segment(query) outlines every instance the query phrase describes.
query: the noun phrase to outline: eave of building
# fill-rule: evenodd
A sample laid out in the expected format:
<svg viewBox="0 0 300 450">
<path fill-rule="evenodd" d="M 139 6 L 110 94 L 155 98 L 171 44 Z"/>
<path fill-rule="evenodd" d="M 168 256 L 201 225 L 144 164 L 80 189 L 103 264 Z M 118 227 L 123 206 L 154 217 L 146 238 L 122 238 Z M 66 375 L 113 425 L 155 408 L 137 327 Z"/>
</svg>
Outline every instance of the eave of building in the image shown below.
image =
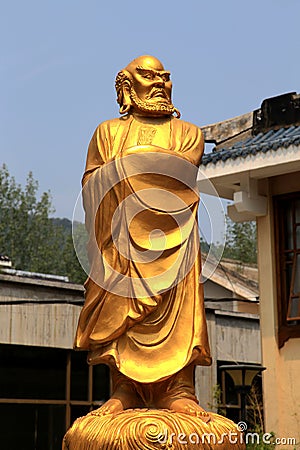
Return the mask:
<svg viewBox="0 0 300 450">
<path fill-rule="evenodd" d="M 260 317 L 258 314 L 241 312 L 230 311 L 218 310 L 214 310 L 215 314 L 215 315 L 222 316 L 232 317 L 240 319 L 245 319 L 259 321 Z"/>
<path fill-rule="evenodd" d="M 0 282 L 12 283 L 19 284 L 34 286 L 38 287 L 55 288 L 62 290 L 75 291 L 82 293 L 84 292 L 84 287 L 81 285 L 68 282 L 52 281 L 52 280 L 33 278 L 24 277 L 16 275 L 12 275 L 0 273 Z"/>
<path fill-rule="evenodd" d="M 229 271 L 219 263 L 216 267 L 214 262 L 206 260 L 203 265 L 202 274 L 205 280 L 209 278 L 212 282 L 217 284 L 225 288 L 230 291 L 235 295 L 241 298 L 253 301 L 257 301 L 259 296 L 259 292 L 257 283 L 253 279 L 253 286 L 250 286 L 250 284 L 247 280 L 243 280 L 234 275 L 231 270 Z"/>
<path fill-rule="evenodd" d="M 249 179 L 258 180 L 289 173 L 300 171 L 300 145 L 290 145 L 286 148 L 282 146 L 276 150 L 270 150 L 254 154 L 234 158 L 229 158 L 224 161 L 221 159 L 216 162 L 211 162 L 205 165 L 200 166 L 198 181 L 200 192 L 211 193 L 207 186 L 207 179 L 212 183 L 217 192 L 220 197 L 232 200 L 234 193 L 240 191 L 249 181 Z"/>
</svg>

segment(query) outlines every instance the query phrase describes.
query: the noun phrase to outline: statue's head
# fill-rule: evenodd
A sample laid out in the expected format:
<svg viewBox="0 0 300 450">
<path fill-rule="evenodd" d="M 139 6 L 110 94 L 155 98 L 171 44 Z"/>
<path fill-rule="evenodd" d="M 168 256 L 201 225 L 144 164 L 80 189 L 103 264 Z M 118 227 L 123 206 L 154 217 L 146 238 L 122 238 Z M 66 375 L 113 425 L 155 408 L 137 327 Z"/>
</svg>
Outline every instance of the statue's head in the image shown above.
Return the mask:
<svg viewBox="0 0 300 450">
<path fill-rule="evenodd" d="M 170 79 L 170 72 L 166 71 L 160 61 L 155 57 L 146 55 L 136 58 L 117 74 L 115 85 L 117 92 L 117 100 L 120 106 L 120 114 L 128 113 L 129 111 L 136 112 L 151 116 L 170 116 L 174 113 L 180 118 L 180 113 L 173 105 L 171 99 L 172 83 Z"/>
</svg>

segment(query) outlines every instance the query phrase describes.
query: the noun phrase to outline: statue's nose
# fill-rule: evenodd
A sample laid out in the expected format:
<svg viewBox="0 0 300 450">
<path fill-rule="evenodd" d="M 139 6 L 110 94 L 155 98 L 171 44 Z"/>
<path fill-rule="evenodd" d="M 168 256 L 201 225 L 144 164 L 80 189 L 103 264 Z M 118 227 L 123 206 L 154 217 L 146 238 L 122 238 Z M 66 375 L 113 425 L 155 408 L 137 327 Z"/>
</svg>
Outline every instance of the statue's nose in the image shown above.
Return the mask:
<svg viewBox="0 0 300 450">
<path fill-rule="evenodd" d="M 165 87 L 165 82 L 160 76 L 156 76 L 154 82 L 155 86 L 158 87 Z"/>
</svg>

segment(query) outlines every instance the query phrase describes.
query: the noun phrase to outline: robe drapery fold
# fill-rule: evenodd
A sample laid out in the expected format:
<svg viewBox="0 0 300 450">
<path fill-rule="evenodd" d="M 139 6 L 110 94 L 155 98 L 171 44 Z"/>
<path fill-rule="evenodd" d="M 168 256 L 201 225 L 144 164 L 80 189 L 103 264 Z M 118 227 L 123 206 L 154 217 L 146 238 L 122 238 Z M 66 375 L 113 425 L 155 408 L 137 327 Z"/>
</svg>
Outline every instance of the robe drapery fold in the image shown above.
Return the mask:
<svg viewBox="0 0 300 450">
<path fill-rule="evenodd" d="M 176 119 L 150 120 L 138 119 L 130 115 L 126 117 L 105 122 L 98 127 L 93 136 L 89 147 L 85 172 L 83 178 L 83 202 L 86 215 L 86 226 L 89 234 L 88 253 L 90 265 L 90 274 L 86 283 L 85 303 L 80 316 L 75 341 L 75 348 L 89 350 L 89 364 L 107 363 L 116 366 L 119 371 L 128 377 L 142 383 L 154 382 L 169 377 L 191 363 L 205 365 L 211 364 L 204 307 L 203 288 L 199 281 L 201 265 L 197 219 L 197 212 L 199 200 L 196 189 L 197 168 L 203 152 L 203 139 L 200 129 L 193 125 Z M 142 143 L 138 140 L 141 135 L 151 135 L 151 143 Z"/>
</svg>

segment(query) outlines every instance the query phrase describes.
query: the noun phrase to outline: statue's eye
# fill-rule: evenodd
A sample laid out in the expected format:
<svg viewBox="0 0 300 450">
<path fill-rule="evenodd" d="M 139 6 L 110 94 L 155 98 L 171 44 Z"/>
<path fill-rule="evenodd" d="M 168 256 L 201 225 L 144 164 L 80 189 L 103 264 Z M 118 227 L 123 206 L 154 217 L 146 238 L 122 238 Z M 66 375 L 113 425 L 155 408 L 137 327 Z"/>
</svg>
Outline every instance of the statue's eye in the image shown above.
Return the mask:
<svg viewBox="0 0 300 450">
<path fill-rule="evenodd" d="M 148 72 L 147 72 L 143 74 L 143 77 L 147 79 L 151 80 L 155 77 L 154 76 L 152 73 Z"/>
<path fill-rule="evenodd" d="M 170 75 L 168 74 L 164 74 L 160 77 L 162 78 L 164 82 L 168 82 L 170 79 Z"/>
</svg>

